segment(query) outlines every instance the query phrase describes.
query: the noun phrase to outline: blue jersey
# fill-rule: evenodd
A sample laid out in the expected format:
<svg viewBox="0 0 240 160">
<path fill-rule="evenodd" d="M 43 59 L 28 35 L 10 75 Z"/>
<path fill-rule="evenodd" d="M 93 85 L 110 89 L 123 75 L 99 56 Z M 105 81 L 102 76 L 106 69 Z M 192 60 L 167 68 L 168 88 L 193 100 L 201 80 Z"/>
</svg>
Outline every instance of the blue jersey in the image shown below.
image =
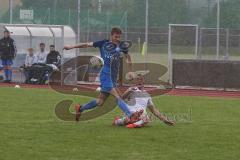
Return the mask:
<svg viewBox="0 0 240 160">
<path fill-rule="evenodd" d="M 110 74 L 112 79 L 112 81 L 116 82 L 119 70 L 120 62 L 120 60 L 121 52 L 114 50 L 110 52 L 106 51 L 104 45 L 111 41 L 107 40 L 100 40 L 102 41 L 97 41 L 93 43 L 93 47 L 98 48 L 99 48 L 101 57 L 104 61 L 104 65 L 101 72 L 105 74 Z M 126 54 L 127 54 L 127 52 L 123 52 Z"/>
<path fill-rule="evenodd" d="M 116 84 L 119 71 L 120 62 L 121 52 L 116 50 L 110 51 L 106 51 L 105 48 L 106 48 L 105 45 L 108 44 L 109 40 L 101 40 L 103 41 L 98 41 L 93 43 L 93 45 L 95 48 L 99 48 L 101 57 L 104 61 L 104 65 L 101 71 L 100 76 L 101 87 L 101 91 L 107 92 L 111 91 L 111 89 L 116 87 Z M 127 51 L 123 53 L 127 54 Z"/>
</svg>

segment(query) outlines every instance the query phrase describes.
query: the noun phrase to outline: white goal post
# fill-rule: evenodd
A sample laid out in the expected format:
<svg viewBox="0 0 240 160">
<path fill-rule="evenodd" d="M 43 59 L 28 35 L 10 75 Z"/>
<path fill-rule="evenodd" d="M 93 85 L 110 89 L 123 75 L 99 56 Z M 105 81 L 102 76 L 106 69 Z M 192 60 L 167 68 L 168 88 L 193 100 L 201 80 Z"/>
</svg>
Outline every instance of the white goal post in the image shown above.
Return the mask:
<svg viewBox="0 0 240 160">
<path fill-rule="evenodd" d="M 172 79 L 172 63 L 173 59 L 172 44 L 172 36 L 173 28 L 181 27 L 182 28 L 187 28 L 192 27 L 190 28 L 195 28 L 195 48 L 194 52 L 196 59 L 198 56 L 198 35 L 199 37 L 198 33 L 199 27 L 197 24 L 169 24 L 168 39 L 168 65 L 169 77 L 169 81 L 172 85 L 173 80 Z M 184 38 L 183 36 L 182 38 Z"/>
</svg>

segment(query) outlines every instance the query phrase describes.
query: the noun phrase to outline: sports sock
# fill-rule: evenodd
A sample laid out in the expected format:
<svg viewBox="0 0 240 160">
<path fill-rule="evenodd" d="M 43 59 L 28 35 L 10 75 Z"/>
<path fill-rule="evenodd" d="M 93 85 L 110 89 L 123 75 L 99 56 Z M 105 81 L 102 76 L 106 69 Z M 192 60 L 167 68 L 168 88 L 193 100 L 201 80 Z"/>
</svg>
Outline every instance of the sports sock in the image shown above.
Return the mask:
<svg viewBox="0 0 240 160">
<path fill-rule="evenodd" d="M 8 79 L 8 80 L 12 80 L 12 70 L 8 70 L 9 75 L 7 76 L 9 76 Z"/>
<path fill-rule="evenodd" d="M 125 118 L 120 118 L 115 120 L 115 125 L 120 126 L 124 125 Z"/>
<path fill-rule="evenodd" d="M 123 100 L 119 98 L 118 100 L 117 98 L 117 104 L 122 111 L 129 117 L 131 116 L 131 113 L 127 105 Z"/>
<path fill-rule="evenodd" d="M 9 74 L 8 69 L 4 69 L 5 76 L 5 80 L 8 80 L 9 78 Z"/>
<path fill-rule="evenodd" d="M 81 107 L 80 112 L 84 112 L 83 111 L 95 108 L 97 105 L 97 101 L 95 100 L 92 101 L 86 104 Z"/>
</svg>

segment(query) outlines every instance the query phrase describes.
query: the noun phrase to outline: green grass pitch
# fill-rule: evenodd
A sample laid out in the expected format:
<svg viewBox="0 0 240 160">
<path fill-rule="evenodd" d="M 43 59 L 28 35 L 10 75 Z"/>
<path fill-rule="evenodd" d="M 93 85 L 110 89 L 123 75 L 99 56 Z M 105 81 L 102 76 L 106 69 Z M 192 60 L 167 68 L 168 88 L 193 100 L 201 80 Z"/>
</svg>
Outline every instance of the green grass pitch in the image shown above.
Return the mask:
<svg viewBox="0 0 240 160">
<path fill-rule="evenodd" d="M 237 160 L 240 156 L 240 129 L 239 125 L 240 117 L 240 99 L 234 99 L 195 97 L 164 96 L 154 97 L 154 101 L 161 111 L 173 115 L 179 115 L 185 113 L 191 117 L 186 121 L 178 120 L 176 126 L 172 127 L 168 127 L 159 121 L 155 120 L 147 127 L 139 129 L 127 129 L 123 127 L 115 127 L 111 126 L 112 118 L 120 111 L 117 108 L 113 111 L 101 117 L 89 121 L 77 123 L 73 122 L 66 122 L 58 120 L 54 113 L 54 107 L 61 99 L 72 99 L 76 101 L 86 102 L 90 99 L 73 96 L 68 96 L 51 91 L 47 89 L 26 89 L 4 88 L 0 88 L 0 160 L 124 160 L 153 160 L 227 160 Z"/>
</svg>

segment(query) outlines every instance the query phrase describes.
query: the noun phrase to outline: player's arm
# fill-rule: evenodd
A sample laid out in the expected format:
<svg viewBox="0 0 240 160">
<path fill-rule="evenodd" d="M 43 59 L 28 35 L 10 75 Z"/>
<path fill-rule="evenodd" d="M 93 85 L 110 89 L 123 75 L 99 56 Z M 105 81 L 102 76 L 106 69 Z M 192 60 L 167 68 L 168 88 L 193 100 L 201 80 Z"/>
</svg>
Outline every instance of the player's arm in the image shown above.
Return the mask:
<svg viewBox="0 0 240 160">
<path fill-rule="evenodd" d="M 62 49 L 69 50 L 77 48 L 86 48 L 93 47 L 93 42 L 88 42 L 86 43 L 82 43 L 74 45 L 70 45 L 64 46 L 64 48 Z"/>
<path fill-rule="evenodd" d="M 155 116 L 166 124 L 170 126 L 172 126 L 176 123 L 175 122 L 167 119 L 167 117 L 166 117 L 158 111 L 158 109 L 154 106 L 156 105 L 152 104 L 148 106 L 149 109 Z"/>
<path fill-rule="evenodd" d="M 128 71 L 131 72 L 132 72 L 133 68 L 132 70 L 132 60 L 130 55 L 129 54 L 125 54 L 126 62 L 128 66 Z"/>
<path fill-rule="evenodd" d="M 128 66 L 128 72 L 129 76 L 130 76 L 128 80 L 130 80 L 130 81 L 134 79 L 135 77 L 135 75 L 133 71 L 132 64 L 131 56 L 127 53 L 126 55 L 125 53 L 126 62 Z"/>
</svg>

